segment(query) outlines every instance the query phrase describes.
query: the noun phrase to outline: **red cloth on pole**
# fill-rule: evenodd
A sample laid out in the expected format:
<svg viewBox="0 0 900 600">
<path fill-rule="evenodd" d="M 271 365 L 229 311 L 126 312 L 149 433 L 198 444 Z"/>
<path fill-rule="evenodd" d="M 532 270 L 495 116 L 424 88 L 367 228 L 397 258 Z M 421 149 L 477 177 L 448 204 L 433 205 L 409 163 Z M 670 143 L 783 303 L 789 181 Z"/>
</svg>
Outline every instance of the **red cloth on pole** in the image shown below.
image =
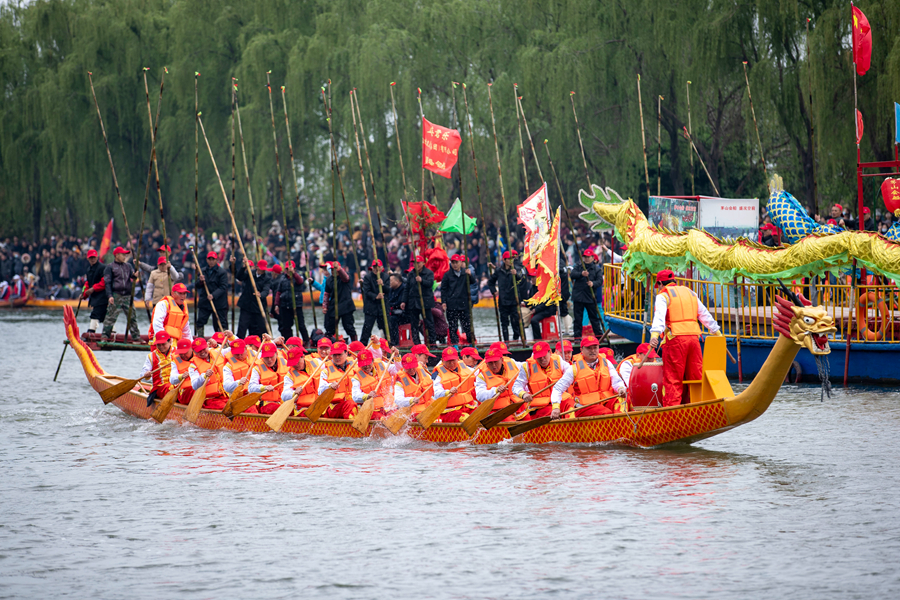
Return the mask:
<svg viewBox="0 0 900 600">
<path fill-rule="evenodd" d="M 872 41 L 870 25 L 866 17 L 862 11 L 855 6 L 851 6 L 852 14 L 852 36 L 853 58 L 856 68 L 857 74 L 861 76 L 866 74 L 870 67 L 872 48 Z M 861 127 L 859 134 L 861 137 Z"/>
<path fill-rule="evenodd" d="M 99 260 L 102 260 L 108 252 L 111 244 L 112 232 L 113 227 L 114 219 L 110 219 L 108 224 L 103 235 L 98 253 Z"/>
<path fill-rule="evenodd" d="M 446 178 L 450 178 L 452 171 L 458 160 L 458 150 L 461 144 L 461 137 L 458 130 L 445 128 L 431 123 L 423 117 L 422 122 L 422 167 Z"/>
<path fill-rule="evenodd" d="M 856 128 L 856 132 L 857 136 L 856 143 L 859 144 L 863 136 L 863 129 L 864 127 L 863 118 L 861 113 L 858 109 L 856 112 L 857 119 Z"/>
<path fill-rule="evenodd" d="M 698 337 L 690 335 L 678 335 L 665 343 L 663 355 L 663 368 L 664 390 L 663 406 L 676 406 L 681 404 L 684 391 L 684 380 L 700 380 L 702 376 L 702 353 Z"/>
</svg>

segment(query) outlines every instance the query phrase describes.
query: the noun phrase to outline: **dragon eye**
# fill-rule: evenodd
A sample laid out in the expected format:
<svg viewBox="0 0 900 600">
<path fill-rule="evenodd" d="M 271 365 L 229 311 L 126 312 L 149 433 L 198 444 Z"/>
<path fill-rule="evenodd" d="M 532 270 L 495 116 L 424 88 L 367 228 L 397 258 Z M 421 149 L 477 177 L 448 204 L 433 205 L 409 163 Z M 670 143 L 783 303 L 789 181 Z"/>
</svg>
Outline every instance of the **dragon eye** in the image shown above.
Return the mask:
<svg viewBox="0 0 900 600">
<path fill-rule="evenodd" d="M 815 324 L 815 319 L 807 316 L 808 317 L 804 317 L 803 319 L 806 324 L 811 325 Z"/>
</svg>

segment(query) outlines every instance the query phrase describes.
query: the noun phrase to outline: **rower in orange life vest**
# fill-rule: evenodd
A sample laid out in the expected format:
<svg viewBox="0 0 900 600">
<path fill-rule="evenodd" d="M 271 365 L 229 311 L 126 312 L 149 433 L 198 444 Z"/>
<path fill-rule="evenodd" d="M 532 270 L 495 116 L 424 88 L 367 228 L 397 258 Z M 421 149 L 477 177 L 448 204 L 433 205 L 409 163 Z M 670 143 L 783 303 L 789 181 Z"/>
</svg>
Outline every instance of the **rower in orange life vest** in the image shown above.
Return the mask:
<svg viewBox="0 0 900 600">
<path fill-rule="evenodd" d="M 554 385 L 551 397 L 552 410 L 551 417 L 555 419 L 559 417 L 560 412 L 564 412 L 574 407 L 575 401 L 579 401 L 583 407 L 573 414 L 578 418 L 604 415 L 613 413 L 619 400 L 615 397 L 603 403 L 590 404 L 612 395 L 625 396 L 626 388 L 615 369 L 600 352 L 599 342 L 595 336 L 584 336 L 581 341 L 581 353 L 573 357 L 573 365 L 568 365 L 559 381 Z M 566 400 L 562 397 L 568 390 L 574 397 Z"/>
<path fill-rule="evenodd" d="M 440 417 L 440 422 L 447 423 L 456 423 L 464 421 L 468 416 L 478 405 L 474 393 L 474 377 L 470 377 L 474 369 L 459 363 L 459 356 L 455 348 L 450 347 L 443 350 L 441 364 L 434 370 L 433 398 L 437 399 L 450 396 L 446 408 Z"/>
<path fill-rule="evenodd" d="M 151 406 L 154 399 L 164 397 L 171 387 L 169 381 L 173 356 L 171 340 L 168 334 L 164 331 L 160 331 L 155 334 L 153 341 L 153 348 L 145 360 L 141 374 L 141 379 L 150 372 L 152 386 L 147 398 L 147 407 Z M 156 371 L 160 366 L 164 367 Z"/>
<path fill-rule="evenodd" d="M 352 419 L 358 410 L 351 396 L 351 379 L 356 366 L 351 366 L 348 362 L 348 349 L 346 344 L 341 341 L 332 345 L 330 358 L 320 372 L 319 382 L 317 390 L 317 395 L 323 394 L 327 388 L 335 389 L 335 396 L 324 414 L 325 418 L 344 419 Z M 348 376 L 343 377 L 348 368 L 352 370 Z"/>
<path fill-rule="evenodd" d="M 189 378 L 189 370 L 193 356 L 192 343 L 186 339 L 182 339 L 177 342 L 175 350 L 175 355 L 173 363 L 175 368 L 171 370 L 169 382 L 172 387 L 177 386 L 184 380 Z M 193 393 L 192 385 L 186 383 L 180 387 L 177 399 L 178 404 L 188 404 Z"/>
<path fill-rule="evenodd" d="M 551 353 L 549 343 L 542 341 L 537 341 L 533 347 L 533 356 L 525 361 L 521 370 L 513 385 L 513 394 L 523 400 L 530 401 L 527 406 L 528 414 L 527 420 L 551 415 L 552 410 L 552 388 L 547 388 L 548 385 L 557 383 L 562 377 L 569 365 L 560 357 Z M 534 397 L 534 392 L 540 392 Z M 564 397 L 569 397 L 567 392 Z"/>
<path fill-rule="evenodd" d="M 414 354 L 410 353 L 403 356 L 401 363 L 402 369 L 395 378 L 394 391 L 394 403 L 399 407 L 406 407 L 412 405 L 412 415 L 418 414 L 432 401 L 433 389 L 433 381 Z"/>
<path fill-rule="evenodd" d="M 650 349 L 649 343 L 643 343 L 637 346 L 635 354 L 627 357 L 620 362 L 617 368 L 620 376 L 627 387 L 630 387 L 630 378 L 633 371 L 634 367 L 641 363 L 645 358 L 652 359 L 657 355 Z"/>
<path fill-rule="evenodd" d="M 246 342 L 240 339 L 235 339 L 230 343 L 230 347 L 224 353 L 222 374 L 224 392 L 230 396 L 237 388 L 248 385 L 250 367 L 253 361 L 248 352 Z M 256 406 L 251 406 L 245 410 L 243 414 L 253 414 L 258 412 Z M 246 391 L 246 387 L 242 388 Z"/>
<path fill-rule="evenodd" d="M 556 342 L 554 355 L 559 356 L 564 361 L 571 364 L 573 360 L 573 348 L 571 342 L 566 340 Z"/>
<path fill-rule="evenodd" d="M 505 355 L 509 353 L 504 342 L 495 342 L 484 355 L 484 363 L 478 367 L 478 373 L 475 378 L 475 390 L 476 400 L 480 403 L 494 399 L 492 413 L 518 400 L 512 391 L 514 383 L 522 368 L 520 364 Z M 517 415 L 510 415 L 504 420 L 509 421 L 516 419 Z M 519 416 L 526 413 L 527 409 L 523 407 Z"/>
<path fill-rule="evenodd" d="M 380 420 L 386 416 L 383 391 L 376 388 L 382 373 L 376 366 L 371 350 L 365 348 L 357 354 L 357 371 L 351 382 L 351 392 L 353 401 L 360 406 L 370 398 L 374 398 L 374 411 L 371 416 L 371 420 Z M 386 384 L 382 379 L 382 386 L 390 384 L 389 380 Z"/>
<path fill-rule="evenodd" d="M 316 354 L 305 357 L 304 361 L 311 363 L 314 368 L 316 368 L 329 359 L 333 345 L 330 339 L 323 337 L 317 343 Z"/>
<path fill-rule="evenodd" d="M 172 296 L 166 296 L 155 306 L 149 332 L 151 339 L 155 334 L 155 332 L 165 330 L 173 340 L 187 339 L 192 342 L 193 338 L 191 330 L 188 312 L 185 305 L 185 301 L 188 291 L 185 285 L 177 282 L 172 288 Z"/>
<path fill-rule="evenodd" d="M 197 337 L 192 344 L 194 355 L 188 370 L 191 381 L 191 386 L 195 391 L 206 385 L 206 398 L 202 407 L 214 410 L 220 410 L 224 408 L 228 399 L 223 388 L 222 379 L 223 364 L 219 357 L 219 351 L 210 350 L 205 339 Z"/>
<path fill-rule="evenodd" d="M 465 347 L 460 352 L 461 359 L 464 365 L 472 369 L 476 368 L 483 358 L 478 353 L 477 349 L 473 347 Z"/>
<path fill-rule="evenodd" d="M 303 346 L 289 348 L 286 363 L 288 370 L 284 377 L 283 390 L 281 396 L 282 401 L 289 401 L 299 389 L 295 404 L 294 416 L 303 416 L 307 408 L 313 404 L 317 397 L 318 377 L 314 377 L 316 368 L 307 358 Z"/>
<path fill-rule="evenodd" d="M 260 350 L 262 360 L 251 370 L 248 388 L 249 393 L 261 393 L 259 414 L 273 414 L 281 404 L 281 392 L 279 388 L 287 371 L 287 365 L 279 358 L 276 346 L 273 342 L 264 342 Z"/>
<path fill-rule="evenodd" d="M 721 335 L 719 326 L 693 290 L 687 287 L 675 284 L 675 274 L 670 270 L 662 270 L 657 275 L 656 286 L 661 289 L 655 298 L 650 345 L 654 350 L 659 347 L 661 336 L 667 331 L 663 356 L 664 406 L 676 406 L 681 404 L 685 379 L 696 381 L 702 379 L 702 354 L 699 338 L 702 334 L 700 323 L 707 327 L 712 335 Z"/>
</svg>

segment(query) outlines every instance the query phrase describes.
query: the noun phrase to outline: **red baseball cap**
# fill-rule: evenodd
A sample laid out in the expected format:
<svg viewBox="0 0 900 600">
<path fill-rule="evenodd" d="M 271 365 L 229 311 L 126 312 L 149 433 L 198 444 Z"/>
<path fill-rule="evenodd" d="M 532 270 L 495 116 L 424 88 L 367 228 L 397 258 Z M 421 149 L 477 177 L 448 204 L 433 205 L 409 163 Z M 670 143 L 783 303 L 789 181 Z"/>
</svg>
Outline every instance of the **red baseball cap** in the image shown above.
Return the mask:
<svg viewBox="0 0 900 600">
<path fill-rule="evenodd" d="M 507 347 L 505 343 L 499 341 L 494 343 L 490 345 L 490 351 L 495 349 L 501 352 L 501 354 L 506 355 L 511 354 Z"/>
<path fill-rule="evenodd" d="M 367 349 L 362 349 L 359 353 L 357 357 L 357 363 L 359 367 L 370 365 L 374 362 L 374 358 L 371 351 Z"/>
<path fill-rule="evenodd" d="M 176 293 L 180 293 L 187 294 L 188 292 L 187 288 L 186 287 L 183 283 L 177 283 L 172 287 L 172 291 Z"/>
<path fill-rule="evenodd" d="M 332 343 L 330 339 L 326 337 L 322 337 L 317 343 L 317 348 L 326 347 L 332 348 Z"/>
<path fill-rule="evenodd" d="M 827 222 L 827 224 L 832 225 L 837 225 L 837 223 L 835 219 L 828 219 Z"/>
<path fill-rule="evenodd" d="M 555 347 L 555 352 L 560 353 L 566 351 L 572 351 L 572 343 L 568 340 L 558 341 Z"/>
<path fill-rule="evenodd" d="M 656 279 L 657 283 L 667 283 L 675 280 L 675 275 L 673 271 L 666 269 L 657 272 Z"/>
<path fill-rule="evenodd" d="M 425 355 L 431 357 L 435 357 L 435 355 L 431 354 L 426 345 L 422 344 L 419 344 L 412 346 L 410 352 L 415 355 Z"/>
<path fill-rule="evenodd" d="M 418 360 L 414 355 L 410 353 L 403 356 L 401 363 L 402 367 L 407 369 L 416 368 L 418 367 Z"/>
<path fill-rule="evenodd" d="M 491 348 L 485 353 L 484 360 L 487 361 L 497 361 L 503 359 L 503 353 L 497 348 Z"/>
<path fill-rule="evenodd" d="M 192 350 L 192 346 L 191 342 L 184 338 L 177 341 L 176 348 L 176 354 L 186 354 Z"/>
<path fill-rule="evenodd" d="M 255 265 L 254 261 L 250 260 L 247 261 L 250 268 L 253 268 Z"/>
<path fill-rule="evenodd" d="M 206 258 L 209 259 L 211 258 L 214 259 L 218 260 L 218 255 L 216 252 L 212 251 L 211 251 L 207 253 Z"/>
<path fill-rule="evenodd" d="M 834 204 L 832 208 L 836 208 L 840 211 L 843 211 L 843 209 L 842 205 L 838 204 Z"/>
<path fill-rule="evenodd" d="M 358 353 L 365 349 L 365 345 L 358 341 L 353 341 L 348 345 L 348 350 L 354 353 Z"/>
<path fill-rule="evenodd" d="M 443 350 L 441 357 L 443 361 L 458 360 L 459 356 L 455 348 L 450 347 Z"/>
<path fill-rule="evenodd" d="M 515 249 L 511 250 L 511 256 L 514 257 L 518 256 L 518 253 Z"/>
<path fill-rule="evenodd" d="M 867 207 L 863 207 L 862 212 L 862 214 L 866 215 L 871 213 L 870 209 Z"/>
<path fill-rule="evenodd" d="M 171 253 L 171 247 L 167 245 L 162 245 L 158 250 L 158 252 L 166 252 Z"/>
<path fill-rule="evenodd" d="M 275 264 L 268 270 L 277 274 L 281 274 L 282 273 L 282 269 L 281 265 Z"/>
<path fill-rule="evenodd" d="M 424 256 L 420 255 L 417 255 L 415 259 L 416 262 L 425 262 L 425 260 Z"/>
<path fill-rule="evenodd" d="M 296 366 L 300 359 L 305 353 L 303 347 L 294 347 L 289 349 L 287 353 L 286 364 L 289 366 Z"/>
<path fill-rule="evenodd" d="M 599 341 L 596 337 L 592 336 L 586 336 L 582 338 L 580 345 L 582 349 L 583 348 L 595 346 L 599 346 Z"/>
<path fill-rule="evenodd" d="M 383 265 L 382 261 L 379 259 L 375 259 L 372 263 L 371 268 L 380 267 L 384 266 Z"/>
<path fill-rule="evenodd" d="M 543 341 L 537 341 L 533 346 L 533 358 L 540 358 L 550 353 L 550 347 L 548 343 Z"/>
<path fill-rule="evenodd" d="M 503 251 L 502 258 L 504 259 L 508 259 L 513 257 L 509 251 L 505 251 L 504 253 Z"/>
<path fill-rule="evenodd" d="M 458 254 L 454 254 L 450 259 L 452 261 L 463 261 L 465 260 L 463 256 Z"/>
<path fill-rule="evenodd" d="M 208 348 L 207 341 L 203 338 L 197 338 L 193 339 L 192 346 L 192 350 L 195 352 L 200 352 Z"/>
<path fill-rule="evenodd" d="M 171 336 L 164 330 L 155 332 L 154 341 L 157 344 L 162 344 L 170 340 Z"/>
<path fill-rule="evenodd" d="M 588 257 L 597 258 L 597 256 L 593 249 L 587 249 L 583 251 L 583 255 L 584 257 Z"/>
<path fill-rule="evenodd" d="M 248 345 L 256 348 L 260 347 L 261 342 L 260 337 L 253 335 L 244 338 L 244 342 Z"/>
<path fill-rule="evenodd" d="M 129 252 L 130 251 L 120 246 L 117 246 L 113 251 L 114 255 L 123 254 L 128 254 Z"/>
<path fill-rule="evenodd" d="M 605 347 L 599 349 L 600 354 L 602 354 L 606 356 L 610 361 L 614 361 L 615 359 L 615 355 L 613 350 L 609 347 Z"/>
<path fill-rule="evenodd" d="M 277 355 L 277 349 L 274 343 L 270 342 L 267 342 L 261 345 L 260 352 L 262 357 L 271 357 Z"/>
<path fill-rule="evenodd" d="M 285 269 L 294 269 L 296 266 L 294 262 L 295 261 L 287 261 L 285 264 Z"/>
<path fill-rule="evenodd" d="M 299 337 L 293 336 L 288 338 L 285 342 L 286 347 L 287 346 L 302 346 L 302 342 Z"/>
<path fill-rule="evenodd" d="M 225 340 L 225 336 L 224 332 L 220 331 L 219 332 L 215 332 L 211 337 L 212 340 L 220 344 Z"/>
<path fill-rule="evenodd" d="M 480 360 L 481 356 L 478 353 L 477 349 L 472 347 L 466 347 L 461 350 L 461 356 L 470 356 Z"/>
<path fill-rule="evenodd" d="M 233 355 L 238 355 L 244 353 L 246 350 L 246 345 L 245 341 L 240 339 L 236 339 L 230 343 L 231 353 Z"/>
<path fill-rule="evenodd" d="M 642 343 L 637 346 L 636 351 L 637 354 L 646 354 L 650 349 L 650 345 L 647 343 Z"/>
<path fill-rule="evenodd" d="M 388 342 L 385 338 L 381 338 L 380 343 L 380 348 L 385 352 L 390 352 L 390 348 Z"/>
<path fill-rule="evenodd" d="M 264 259 L 262 259 L 258 261 L 256 266 L 259 270 L 263 271 L 267 271 L 268 269 L 268 262 Z"/>
<path fill-rule="evenodd" d="M 348 348 L 344 342 L 336 342 L 332 347 L 332 353 L 336 354 L 340 353 L 347 352 Z"/>
<path fill-rule="evenodd" d="M 164 264 L 167 262 L 167 258 L 164 256 L 160 256 L 158 259 L 157 264 L 159 265 Z"/>
<path fill-rule="evenodd" d="M 93 249 L 88 250 L 86 257 L 89 258 L 98 256 L 98 254 L 96 250 L 92 248 Z"/>
</svg>

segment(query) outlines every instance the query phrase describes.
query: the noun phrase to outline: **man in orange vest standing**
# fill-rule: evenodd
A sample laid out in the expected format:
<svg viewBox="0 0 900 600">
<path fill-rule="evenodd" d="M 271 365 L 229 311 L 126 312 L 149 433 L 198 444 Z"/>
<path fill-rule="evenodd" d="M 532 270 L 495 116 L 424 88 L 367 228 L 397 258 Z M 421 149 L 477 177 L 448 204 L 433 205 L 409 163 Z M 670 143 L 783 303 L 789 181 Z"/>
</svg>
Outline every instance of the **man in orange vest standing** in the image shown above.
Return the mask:
<svg viewBox="0 0 900 600">
<path fill-rule="evenodd" d="M 164 297 L 154 308 L 149 334 L 151 340 L 157 331 L 166 331 L 173 340 L 177 341 L 181 339 L 192 341 L 193 337 L 191 330 L 188 310 L 185 305 L 185 301 L 188 292 L 186 286 L 181 283 L 176 283 L 172 288 L 172 295 Z"/>
<path fill-rule="evenodd" d="M 684 380 L 696 381 L 702 378 L 702 352 L 699 341 L 702 332 L 700 327 L 701 323 L 708 328 L 712 335 L 721 335 L 720 327 L 692 289 L 675 283 L 675 274 L 670 270 L 662 270 L 657 275 L 656 285 L 660 290 L 655 299 L 650 345 L 654 350 L 659 347 L 661 337 L 665 335 L 665 350 L 663 354 L 664 406 L 676 406 L 682 403 Z"/>
</svg>

